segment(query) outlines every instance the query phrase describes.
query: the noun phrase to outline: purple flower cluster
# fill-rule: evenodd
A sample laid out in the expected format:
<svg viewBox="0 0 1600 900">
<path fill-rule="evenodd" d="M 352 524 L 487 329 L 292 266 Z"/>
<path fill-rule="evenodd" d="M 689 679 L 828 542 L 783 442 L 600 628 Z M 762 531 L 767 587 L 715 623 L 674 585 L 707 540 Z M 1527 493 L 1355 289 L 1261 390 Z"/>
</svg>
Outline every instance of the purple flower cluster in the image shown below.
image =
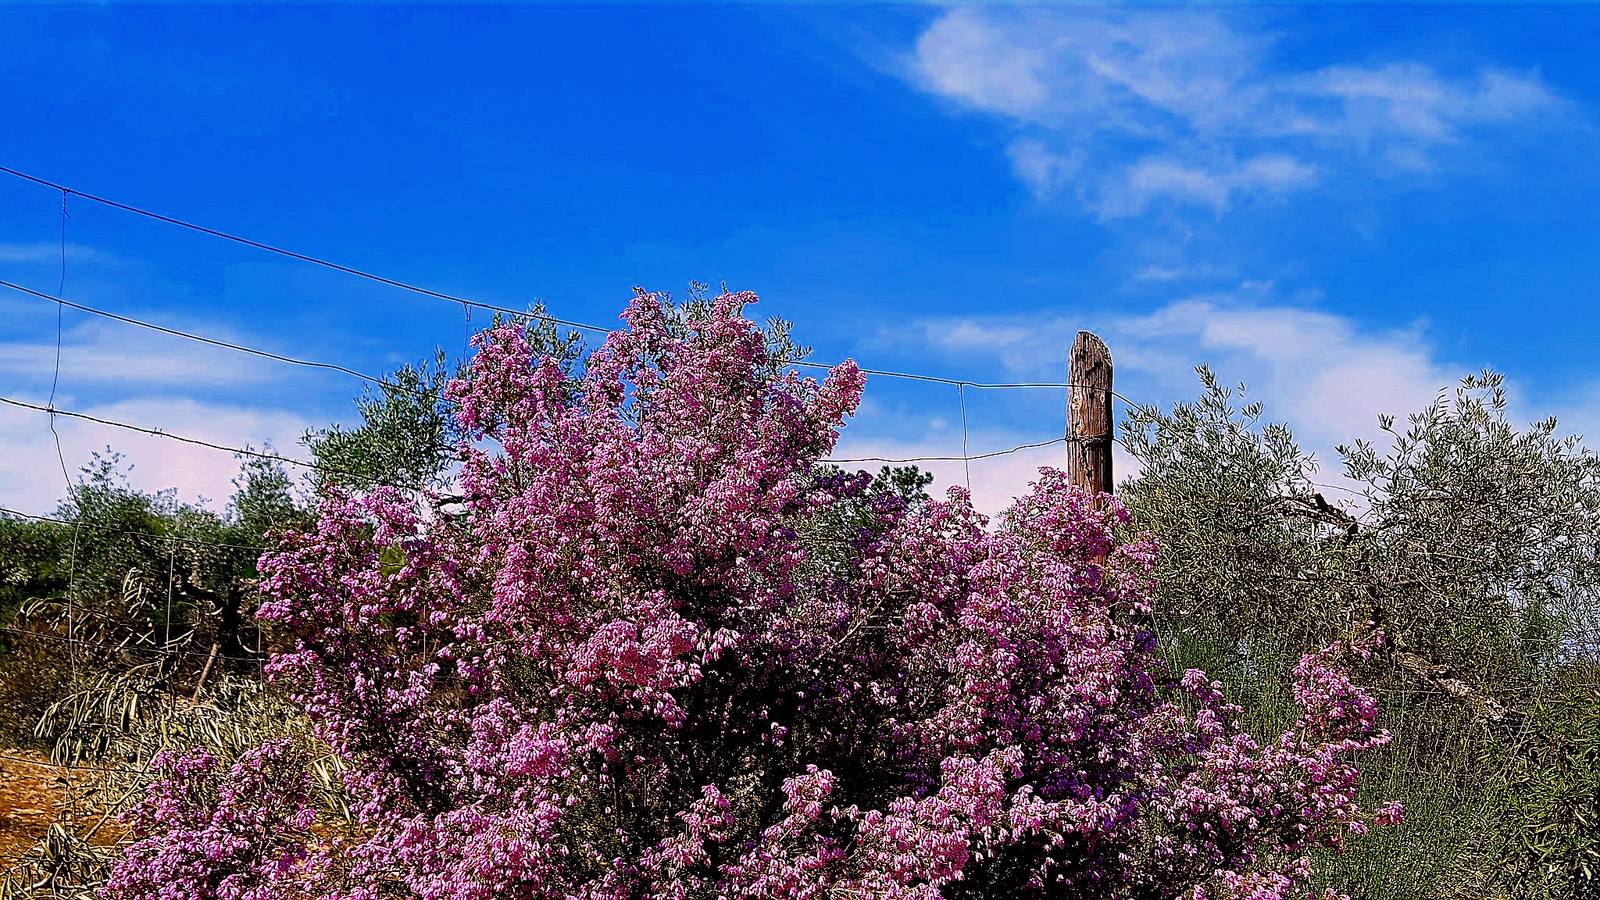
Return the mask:
<svg viewBox="0 0 1600 900">
<path fill-rule="evenodd" d="M 843 534 L 828 513 L 863 495 L 866 477 L 815 475 L 863 392 L 863 373 L 846 362 L 819 384 L 787 370 L 742 311 L 753 295 L 726 295 L 685 318 L 644 292 L 576 379 L 536 352 L 523 329 L 504 325 L 478 335 L 471 374 L 450 386 L 465 430 L 462 515 L 427 514 L 428 505 L 386 491 L 327 499 L 315 528 L 266 558 L 263 614 L 294 637 L 269 666 L 345 765 L 358 836 L 337 844 L 310 831 L 302 776 L 280 769 L 282 747 L 268 745 L 221 777 L 204 755 L 173 760 L 133 819 L 139 836 L 106 893 L 118 900 L 188 897 L 451 900 L 848 897 L 893 900 L 1004 896 L 1275 900 L 1308 896 L 1312 852 L 1399 815 L 1393 807 L 1366 813 L 1356 803 L 1356 754 L 1384 743 L 1373 702 L 1339 668 L 1348 646 L 1307 657 L 1296 674 L 1300 722 L 1268 743 L 1245 734 L 1217 685 L 1197 671 L 1173 678 L 1160 663 L 1149 623 L 1153 545 L 1116 538 L 1127 513 L 1113 501 L 1080 493 L 1053 469 L 993 524 L 974 511 L 963 490 L 920 505 L 884 495 L 858 507 Z"/>
<path fill-rule="evenodd" d="M 290 896 L 305 864 L 314 813 L 307 800 L 308 780 L 284 741 L 275 741 L 246 752 L 234 766 L 222 771 L 209 751 L 199 750 L 180 756 L 164 751 L 152 761 L 160 776 L 127 817 L 135 840 L 115 865 L 104 892 L 107 897 L 171 900 L 268 900 Z"/>
</svg>

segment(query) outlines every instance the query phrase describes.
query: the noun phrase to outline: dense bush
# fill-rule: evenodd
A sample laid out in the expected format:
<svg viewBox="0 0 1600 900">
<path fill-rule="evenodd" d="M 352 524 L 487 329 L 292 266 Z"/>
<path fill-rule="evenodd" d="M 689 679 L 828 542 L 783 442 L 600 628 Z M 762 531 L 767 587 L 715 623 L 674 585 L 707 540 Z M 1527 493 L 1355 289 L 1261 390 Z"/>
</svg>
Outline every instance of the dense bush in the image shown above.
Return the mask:
<svg viewBox="0 0 1600 900">
<path fill-rule="evenodd" d="M 1141 464 L 1140 474 L 1120 487 L 1138 528 L 1153 533 L 1160 545 L 1157 600 L 1165 654 L 1180 665 L 1202 665 L 1227 684 L 1250 718 L 1264 727 L 1293 715 L 1283 686 L 1300 654 L 1376 619 L 1389 631 L 1363 681 L 1380 694 L 1394 743 L 1368 762 L 1370 789 L 1405 801 L 1413 821 L 1330 867 L 1333 883 L 1370 898 L 1569 897 L 1600 893 L 1600 803 L 1594 713 L 1600 682 L 1600 458 L 1548 419 L 1520 429 L 1509 423 L 1507 398 L 1498 375 L 1474 376 L 1404 422 L 1380 420 L 1388 440 L 1381 446 L 1357 442 L 1340 450 L 1344 484 L 1333 484 L 1284 425 L 1264 422 L 1261 404 L 1243 404 L 1202 369 L 1203 396 L 1168 410 L 1136 409 L 1124 425 L 1124 443 Z"/>
<path fill-rule="evenodd" d="M 73 705 L 88 706 L 87 717 L 97 722 L 118 716 L 102 702 L 104 690 L 128 676 L 162 690 L 195 690 L 202 675 L 259 668 L 265 660 L 252 619 L 257 562 L 265 532 L 304 520 L 290 480 L 279 466 L 262 459 L 247 460 L 240 471 L 234 495 L 220 514 L 204 506 L 177 502 L 171 492 L 145 493 L 129 486 L 117 455 L 97 454 L 52 517 L 42 519 L 0 518 L 0 741 L 13 747 L 65 738 L 76 744 Z M 90 748 L 80 744 L 70 755 L 86 754 Z"/>
<path fill-rule="evenodd" d="M 281 535 L 283 549 L 265 559 L 263 615 L 287 642 L 268 671 L 305 711 L 344 769 L 354 829 L 319 829 L 303 753 L 273 742 L 223 765 L 204 752 L 160 757 L 161 774 L 132 820 L 136 835 L 105 890 L 110 898 L 429 898 L 906 898 L 1027 896 L 1241 900 L 1308 896 L 1312 849 L 1340 846 L 1398 810 L 1363 811 L 1356 801 L 1355 754 L 1385 744 L 1372 698 L 1353 686 L 1338 664 L 1371 651 L 1336 644 L 1293 668 L 1294 721 L 1272 740 L 1257 742 L 1204 673 L 1167 674 L 1150 623 L 1152 544 L 1115 538 L 1123 509 L 1072 489 L 1051 469 L 991 528 L 957 488 L 943 501 L 921 499 L 915 477 L 877 480 L 818 467 L 864 387 L 860 371 L 846 362 L 819 385 L 787 369 L 786 348 L 743 319 L 744 294 L 675 309 L 643 293 L 579 373 L 544 354 L 526 330 L 505 324 L 480 335 L 471 371 L 450 386 L 463 434 L 458 496 L 331 490 L 312 529 Z"/>
</svg>

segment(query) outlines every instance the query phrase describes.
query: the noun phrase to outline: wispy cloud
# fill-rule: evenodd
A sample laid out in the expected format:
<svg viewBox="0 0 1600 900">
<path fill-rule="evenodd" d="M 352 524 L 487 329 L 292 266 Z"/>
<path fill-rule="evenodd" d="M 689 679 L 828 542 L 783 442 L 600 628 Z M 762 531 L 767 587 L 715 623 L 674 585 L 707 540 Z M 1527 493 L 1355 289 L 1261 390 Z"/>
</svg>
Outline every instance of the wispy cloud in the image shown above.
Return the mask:
<svg viewBox="0 0 1600 900">
<path fill-rule="evenodd" d="M 1007 153 L 1016 176 L 1040 198 L 1070 193 L 1105 220 L 1140 215 L 1157 203 L 1195 207 L 1221 214 L 1245 199 L 1280 197 L 1317 186 L 1325 174 L 1358 165 L 1392 174 L 1431 168 L 1441 147 L 1461 143 L 1478 129 L 1552 116 L 1564 104 L 1537 74 L 1488 67 L 1450 77 L 1419 61 L 1353 62 L 1306 69 L 1274 65 L 1272 41 L 1218 12 L 1185 10 L 1096 11 L 959 7 L 943 13 L 921 34 L 907 60 L 908 77 L 926 90 L 967 108 L 1007 119 L 1017 130 Z"/>
<path fill-rule="evenodd" d="M 0 242 L 0 262 L 9 263 L 41 263 L 59 261 L 63 248 L 59 242 L 42 242 Z M 94 247 L 68 242 L 64 250 L 69 260 L 79 262 L 102 261 L 111 258 L 103 251 Z"/>
<path fill-rule="evenodd" d="M 59 360 L 61 382 L 68 385 L 114 386 L 125 389 L 150 388 L 206 388 L 257 385 L 286 377 L 285 370 L 262 359 L 148 330 L 68 311 L 70 317 L 61 337 Z M 49 381 L 57 365 L 54 305 L 8 296 L 0 297 L 0 313 L 30 337 L 16 341 L 0 335 L 0 376 L 13 383 Z M 161 313 L 149 317 L 177 327 L 192 327 L 213 337 L 259 346 L 269 346 L 273 341 L 229 332 L 215 323 L 191 324 Z M 24 322 L 36 327 L 22 328 Z"/>
<path fill-rule="evenodd" d="M 1172 158 L 1144 158 L 1125 170 L 1123 183 L 1109 187 L 1102 196 L 1100 211 L 1103 216 L 1114 218 L 1141 214 L 1154 202 L 1165 199 L 1206 207 L 1219 214 L 1230 208 L 1236 195 L 1280 195 L 1311 187 L 1317 180 L 1319 171 L 1316 166 L 1283 154 L 1267 154 L 1218 168 L 1194 166 Z"/>
<path fill-rule="evenodd" d="M 175 487 L 181 500 L 203 499 L 219 503 L 230 497 L 240 464 L 230 453 L 63 417 L 55 421 L 67 466 L 72 475 L 93 453 L 111 446 L 131 465 L 130 483 L 147 492 Z M 99 417 L 154 427 L 227 446 L 265 448 L 291 457 L 305 453 L 295 444 L 310 422 L 295 414 L 279 410 L 185 400 L 144 398 L 88 407 L 80 411 Z M 45 414 L 3 405 L 0 409 L 0 505 L 34 514 L 49 512 L 67 493 Z M 21 398 L 40 403 L 43 398 Z"/>
<path fill-rule="evenodd" d="M 941 498 L 951 486 L 969 487 L 975 509 L 993 517 L 1030 489 L 1041 467 L 1063 468 L 1065 464 L 1065 447 L 1058 442 L 964 463 L 959 459 L 927 458 L 961 456 L 961 433 L 931 424 L 922 432 L 910 429 L 892 437 L 846 431 L 835 456 L 848 458 L 871 457 L 891 459 L 924 458 L 914 464 L 935 477 L 929 493 Z M 968 436 L 969 454 L 979 455 L 1049 440 L 1057 435 L 996 428 L 972 432 Z M 1118 447 L 1113 448 L 1113 471 L 1119 480 L 1136 472 L 1136 463 Z M 884 462 L 846 463 L 846 468 L 876 471 Z"/>
<path fill-rule="evenodd" d="M 1373 436 L 1379 413 L 1403 414 L 1425 406 L 1440 388 L 1451 385 L 1468 370 L 1439 358 L 1419 328 L 1374 331 L 1342 315 L 1283 301 L 1269 283 L 1246 282 L 1231 291 L 1192 296 L 1167 303 L 1146 314 L 1091 317 L 1044 313 L 924 320 L 914 329 L 899 330 L 925 347 L 969 361 L 997 361 L 1011 373 L 1032 379 L 1060 373 L 1066 348 L 1079 328 L 1092 327 L 1111 344 L 1120 383 L 1136 401 L 1164 404 L 1195 395 L 1194 366 L 1211 365 L 1226 382 L 1246 382 L 1252 394 L 1267 401 L 1272 414 L 1289 420 L 1312 444 L 1324 449 L 1357 436 Z"/>
<path fill-rule="evenodd" d="M 1234 269 L 1210 264 L 1191 264 L 1161 265 L 1151 264 L 1133 273 L 1132 277 L 1135 282 L 1150 283 L 1167 283 L 1206 280 L 1225 279 L 1234 276 Z"/>
<path fill-rule="evenodd" d="M 1126 348 L 1130 364 L 1158 384 L 1188 381 L 1187 372 L 1199 363 L 1213 366 L 1226 381 L 1244 381 L 1253 395 L 1266 400 L 1274 415 L 1291 421 L 1301 434 L 1323 448 L 1358 437 L 1374 437 L 1379 413 L 1402 415 L 1426 406 L 1441 389 L 1452 384 L 1467 371 L 1439 359 L 1419 329 L 1374 331 L 1334 313 L 1283 305 L 1241 303 L 1234 297 L 1214 296 L 1176 301 L 1148 315 L 1118 319 L 1110 327 L 1115 345 Z"/>
<path fill-rule="evenodd" d="M 263 401 L 196 399 L 195 394 L 231 393 L 258 396 L 262 387 L 281 387 L 285 379 L 301 379 L 301 371 L 229 351 L 67 310 L 61 335 L 57 406 L 77 412 L 181 434 L 232 447 L 272 447 L 288 456 L 304 452 L 296 444 L 311 420 Z M 226 500 L 240 462 L 224 452 L 67 417 L 56 418 L 66 465 L 74 478 L 93 452 L 111 447 L 133 464 L 132 483 L 143 490 L 175 489 L 182 499 Z M 0 407 L 0 504 L 32 513 L 47 512 L 66 494 L 47 415 L 13 407 Z M 0 292 L 0 382 L 8 386 L 0 393 L 29 402 L 44 403 L 57 370 L 56 306 L 8 292 Z M 217 322 L 195 323 L 181 313 L 132 309 L 133 315 L 248 345 L 270 347 L 276 342 L 261 335 L 235 333 Z"/>
</svg>

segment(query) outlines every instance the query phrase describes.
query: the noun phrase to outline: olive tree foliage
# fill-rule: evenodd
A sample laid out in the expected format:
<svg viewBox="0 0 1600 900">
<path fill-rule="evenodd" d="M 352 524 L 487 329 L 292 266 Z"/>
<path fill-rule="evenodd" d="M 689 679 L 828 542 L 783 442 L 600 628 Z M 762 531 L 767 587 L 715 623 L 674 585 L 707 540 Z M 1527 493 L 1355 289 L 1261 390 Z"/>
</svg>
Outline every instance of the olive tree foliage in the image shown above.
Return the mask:
<svg viewBox="0 0 1600 900">
<path fill-rule="evenodd" d="M 45 519 L 10 517 L 0 520 L 0 612 L 4 652 L 0 657 L 0 726 L 10 745 L 70 738 L 77 706 L 88 717 L 106 718 L 103 690 L 128 678 L 146 685 L 150 691 L 192 691 L 207 674 L 259 665 L 264 658 L 251 621 L 256 559 L 270 529 L 293 527 L 304 521 L 303 505 L 290 478 L 274 461 L 252 457 L 243 462 L 231 500 L 219 511 L 202 504 L 179 502 L 172 491 L 146 492 L 131 487 L 121 458 L 110 451 L 95 455 L 52 516 Z"/>
<path fill-rule="evenodd" d="M 1264 409 L 1202 367 L 1199 399 L 1164 410 L 1136 408 L 1124 423 L 1122 440 L 1143 469 L 1118 489 L 1138 528 L 1151 531 L 1162 548 L 1156 569 L 1162 646 L 1180 665 L 1201 665 L 1223 675 L 1248 700 L 1246 713 L 1262 726 L 1279 720 L 1287 707 L 1282 677 L 1305 648 L 1381 626 L 1388 639 L 1371 672 L 1397 740 L 1388 750 L 1392 784 L 1382 786 L 1424 814 L 1344 865 L 1372 896 L 1483 896 L 1564 897 L 1595 888 L 1600 866 L 1600 771 L 1593 711 L 1600 702 L 1600 458 L 1549 418 L 1521 429 L 1510 422 L 1504 380 L 1492 372 L 1470 377 L 1403 421 L 1380 418 L 1383 442 L 1354 441 L 1337 449 L 1343 478 L 1322 471 L 1285 425 L 1266 421 Z"/>
<path fill-rule="evenodd" d="M 242 455 L 234 494 L 220 510 L 205 502 L 179 502 L 174 491 L 143 492 L 129 485 L 127 464 L 111 449 L 94 456 L 50 518 L 0 517 L 0 672 L 0 732 L 10 744 L 52 743 L 73 730 L 70 723 L 122 702 L 174 693 L 190 694 L 214 673 L 259 668 L 265 657 L 259 622 L 254 622 L 258 559 L 274 533 L 305 526 L 313 498 L 332 490 L 366 490 L 385 484 L 420 490 L 448 482 L 456 433 L 441 391 L 454 370 L 441 352 L 421 364 L 402 366 L 355 400 L 356 423 L 309 430 L 303 440 L 315 463 L 308 480 L 297 479 L 267 453 Z M 553 351 L 569 345 L 552 335 L 540 332 Z"/>
<path fill-rule="evenodd" d="M 466 373 L 460 362 L 452 362 L 443 349 L 437 349 L 432 357 L 417 364 L 406 364 L 384 378 L 381 385 L 367 387 L 353 402 L 360 422 L 350 425 L 335 424 L 307 430 L 300 440 L 310 451 L 316 465 L 312 475 L 315 492 L 321 496 L 331 490 L 368 491 L 381 486 L 413 491 L 445 488 L 455 475 L 461 433 L 444 390 L 451 379 Z M 561 330 L 546 316 L 543 304 L 536 304 L 520 322 L 529 343 L 566 366 L 576 362 L 583 349 L 578 332 Z M 497 314 L 491 326 L 500 326 L 505 319 Z"/>
<path fill-rule="evenodd" d="M 443 388 L 453 374 L 441 349 L 432 359 L 416 365 L 407 364 L 390 375 L 380 387 L 366 389 L 354 402 L 361 423 L 348 427 L 336 424 L 307 431 L 301 440 L 311 451 L 318 466 L 313 475 L 319 492 L 335 487 L 366 490 L 385 483 L 417 489 L 438 485 L 447 475 L 448 458 L 455 439 L 452 420 L 444 401 Z"/>
<path fill-rule="evenodd" d="M 1584 448 L 1578 435 L 1559 436 L 1557 419 L 1548 418 L 1519 431 L 1507 421 L 1507 399 L 1500 375 L 1488 373 L 1466 379 L 1450 401 L 1442 399 L 1411 418 L 1403 431 L 1388 417 L 1382 423 L 1394 446 L 1388 453 L 1363 440 L 1341 449 L 1349 477 L 1362 482 L 1371 520 L 1394 532 L 1381 559 L 1390 568 L 1377 574 L 1432 602 L 1391 605 L 1420 646 L 1451 646 L 1450 662 L 1486 688 L 1496 684 L 1506 700 L 1514 700 L 1561 662 L 1595 659 L 1600 650 L 1600 551 L 1600 457 Z"/>
</svg>

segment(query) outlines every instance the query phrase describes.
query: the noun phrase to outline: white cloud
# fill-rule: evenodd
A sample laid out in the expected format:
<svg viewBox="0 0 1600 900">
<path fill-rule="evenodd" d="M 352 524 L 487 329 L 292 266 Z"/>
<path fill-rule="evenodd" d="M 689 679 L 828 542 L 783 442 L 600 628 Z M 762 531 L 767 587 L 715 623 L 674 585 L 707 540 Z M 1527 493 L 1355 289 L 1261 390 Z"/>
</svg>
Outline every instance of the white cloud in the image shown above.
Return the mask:
<svg viewBox="0 0 1600 900">
<path fill-rule="evenodd" d="M 231 495 L 240 462 L 226 452 L 66 417 L 55 418 L 67 467 L 74 479 L 93 452 L 112 447 L 134 466 L 129 479 L 135 487 L 149 491 L 176 487 L 179 499 L 192 501 L 203 497 L 219 505 Z M 265 448 L 289 457 L 304 456 L 296 442 L 310 422 L 290 412 L 176 399 L 135 399 L 77 410 L 101 418 L 162 430 L 227 446 Z M 0 505 L 32 514 L 49 513 L 67 492 L 46 413 L 0 405 Z M 43 405 L 43 397 L 18 398 Z"/>
<path fill-rule="evenodd" d="M 1195 364 L 1209 364 L 1225 382 L 1245 382 L 1252 395 L 1265 400 L 1270 416 L 1286 418 L 1312 445 L 1327 448 L 1355 437 L 1376 437 L 1376 417 L 1382 413 L 1402 415 L 1426 406 L 1440 389 L 1454 383 L 1466 370 L 1441 362 L 1416 331 L 1378 332 L 1362 328 L 1351 320 L 1332 313 L 1279 305 L 1238 304 L 1229 298 L 1199 298 L 1175 302 L 1149 315 L 1113 321 L 1108 331 L 1114 350 L 1121 347 L 1130 367 L 1155 382 L 1172 387 L 1194 384 L 1187 374 Z"/>
<path fill-rule="evenodd" d="M 1190 264 L 1185 263 L 1164 265 L 1151 264 L 1133 274 L 1133 280 L 1139 282 L 1164 283 L 1204 280 L 1211 280 L 1230 277 L 1233 273 L 1231 269 L 1209 264 Z"/>
<path fill-rule="evenodd" d="M 295 371 L 261 358 L 68 310 L 61 341 L 60 360 L 61 382 L 66 385 L 107 385 L 121 387 L 181 387 L 189 389 L 261 384 L 295 375 Z M 31 335 L 25 340 L 0 340 L 0 376 L 13 383 L 48 383 L 56 366 L 56 311 L 52 304 L 0 296 L 0 313 L 16 331 Z M 206 334 L 214 338 L 252 346 L 269 346 L 271 342 L 257 337 L 230 333 L 217 324 L 189 325 L 168 315 L 133 312 L 135 316 Z"/>
<path fill-rule="evenodd" d="M 921 34 L 906 62 L 908 77 L 929 92 L 972 110 L 1002 117 L 1017 127 L 1008 154 L 1017 178 L 1041 198 L 1069 188 L 1106 218 L 1140 214 L 1157 201 L 1172 201 L 1223 212 L 1240 196 L 1267 197 L 1308 189 L 1323 171 L 1363 165 L 1392 173 L 1431 167 L 1438 148 L 1462 141 L 1473 129 L 1547 115 L 1562 103 L 1537 75 L 1489 67 L 1452 78 L 1417 60 L 1338 64 L 1314 69 L 1275 67 L 1270 40 L 1238 26 L 1222 13 L 1188 10 L 993 9 L 962 6 L 944 12 Z"/>
<path fill-rule="evenodd" d="M 1065 444 L 1058 442 L 1042 447 L 1031 447 L 1001 456 L 972 460 L 965 464 L 959 459 L 920 460 L 914 464 L 936 478 L 928 492 L 941 499 L 950 486 L 969 486 L 975 509 L 992 517 L 1010 505 L 1014 499 L 1026 493 L 1041 467 L 1065 468 Z M 862 458 L 902 459 L 962 456 L 961 434 L 941 433 L 933 430 L 916 436 L 872 437 L 847 430 L 834 456 L 838 458 Z M 973 456 L 1050 440 L 1055 435 L 995 429 L 968 434 L 969 454 Z M 1118 481 L 1136 472 L 1136 463 L 1118 447 L 1113 448 L 1113 472 Z M 883 462 L 873 461 L 841 464 L 844 468 L 876 472 Z"/>
<path fill-rule="evenodd" d="M 936 21 L 919 39 L 916 53 L 920 68 L 934 90 L 984 109 L 1020 116 L 1029 116 L 1050 100 L 1050 92 L 1040 77 L 1050 62 L 1044 48 L 1018 45 L 1008 29 L 992 26 L 981 17 L 967 14 L 966 10 L 957 10 Z"/>
<path fill-rule="evenodd" d="M 262 383 L 274 376 L 259 363 L 239 363 L 237 355 L 221 358 L 222 350 L 201 348 L 175 353 L 170 347 L 144 348 L 141 341 L 119 341 L 117 346 L 105 346 L 94 340 L 64 342 L 61 354 L 61 381 L 73 384 L 209 387 Z M 53 370 L 57 347 L 52 343 L 35 342 L 31 343 L 0 343 L 0 373 L 13 378 L 48 377 Z"/>
<path fill-rule="evenodd" d="M 1245 382 L 1252 397 L 1265 400 L 1269 417 L 1287 420 L 1325 463 L 1332 447 L 1357 437 L 1378 438 L 1376 422 L 1379 413 L 1405 414 L 1428 405 L 1439 389 L 1452 385 L 1469 370 L 1440 359 L 1418 330 L 1376 331 L 1335 313 L 1288 304 L 1277 297 L 1271 283 L 1247 283 L 1230 292 L 1179 299 L 1146 314 L 1092 317 L 1045 314 L 926 320 L 911 332 L 923 346 L 966 360 L 997 362 L 1019 378 L 1059 377 L 1074 332 L 1087 326 L 1105 338 L 1113 353 L 1120 392 L 1139 402 L 1165 405 L 1197 395 L 1194 366 L 1210 365 L 1225 383 Z"/>
<path fill-rule="evenodd" d="M 1071 338 L 1070 326 L 1062 319 L 1045 316 L 1043 320 L 1021 316 L 993 316 L 981 318 L 949 318 L 925 319 L 915 324 L 912 331 L 921 336 L 921 343 L 959 354 L 997 357 L 1008 371 L 1036 376 L 1062 368 L 1062 349 Z M 902 341 L 906 333 L 904 326 L 880 331 L 880 338 L 887 342 Z"/>
<path fill-rule="evenodd" d="M 1187 12 L 1106 14 L 1080 10 L 988 10 L 964 5 L 945 12 L 920 35 L 909 63 L 910 75 L 930 91 L 977 110 L 1062 128 L 1078 125 L 1142 130 L 1157 126 L 1157 114 L 1177 112 L 1198 122 L 1229 113 L 1223 101 L 1235 95 L 1236 84 L 1253 64 L 1254 53 L 1247 40 L 1212 16 Z"/>
<path fill-rule="evenodd" d="M 1014 173 L 1037 197 L 1044 198 L 1054 194 L 1068 185 L 1082 162 L 1081 157 L 1059 153 L 1051 150 L 1040 141 L 1032 139 L 1022 139 L 1012 143 L 1008 149 L 1008 153 Z"/>
<path fill-rule="evenodd" d="M 1119 183 L 1109 184 L 1102 191 L 1098 210 L 1103 219 L 1139 215 L 1153 202 L 1163 198 L 1209 208 L 1218 214 L 1231 207 L 1235 194 L 1274 195 L 1309 188 L 1317 181 L 1318 167 L 1281 154 L 1269 154 L 1253 158 L 1227 168 L 1209 169 L 1191 165 L 1173 159 L 1151 158 L 1141 159 L 1123 172 Z"/>
<path fill-rule="evenodd" d="M 60 259 L 63 249 L 60 242 L 41 241 L 39 242 L 0 242 L 0 262 L 11 263 L 29 263 L 56 262 Z M 99 249 L 68 241 L 65 248 L 69 261 L 76 262 L 104 261 L 111 258 Z"/>
<path fill-rule="evenodd" d="M 1464 129 L 1476 124 L 1507 121 L 1558 105 L 1555 97 L 1539 79 L 1495 69 L 1482 70 L 1473 78 L 1448 82 L 1429 67 L 1414 63 L 1397 63 L 1378 67 L 1332 66 L 1302 77 L 1287 86 L 1286 94 L 1334 101 L 1331 109 L 1322 115 L 1297 117 L 1289 122 L 1289 130 L 1351 138 L 1364 144 L 1383 139 L 1409 139 L 1421 144 L 1448 143 L 1459 140 Z"/>
</svg>

